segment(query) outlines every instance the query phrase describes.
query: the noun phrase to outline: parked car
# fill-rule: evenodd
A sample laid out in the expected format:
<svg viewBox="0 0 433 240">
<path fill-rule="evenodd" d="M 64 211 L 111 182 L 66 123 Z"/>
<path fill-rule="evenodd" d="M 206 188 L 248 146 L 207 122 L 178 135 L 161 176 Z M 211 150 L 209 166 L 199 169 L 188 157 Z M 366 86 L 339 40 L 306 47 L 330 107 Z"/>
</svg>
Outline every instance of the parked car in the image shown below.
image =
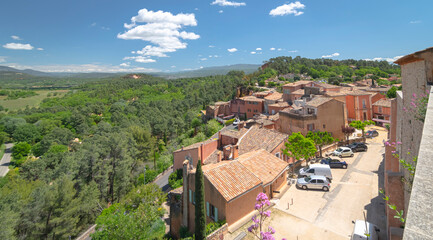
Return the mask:
<svg viewBox="0 0 433 240">
<path fill-rule="evenodd" d="M 379 135 L 378 131 L 374 130 L 370 130 L 365 133 L 365 137 L 369 138 L 376 137 Z"/>
<path fill-rule="evenodd" d="M 380 232 L 379 228 L 375 225 L 369 222 L 367 222 L 363 220 L 357 220 L 355 221 L 354 222 L 354 227 L 353 232 L 351 236 L 351 240 L 378 240 L 378 233 L 376 232 Z M 366 237 L 368 233 L 369 237 Z"/>
<path fill-rule="evenodd" d="M 332 174 L 330 168 L 330 166 L 321 164 L 311 164 L 308 168 L 308 166 L 303 168 L 299 170 L 299 175 L 303 177 L 304 176 L 317 176 L 315 175 L 323 176 L 328 179 L 330 179 L 327 181 L 331 182 L 332 178 Z"/>
<path fill-rule="evenodd" d="M 236 126 L 240 123 L 240 119 L 236 118 L 234 122 L 233 123 L 234 126 Z"/>
<path fill-rule="evenodd" d="M 320 163 L 322 164 L 326 164 L 330 166 L 330 168 L 342 168 L 346 169 L 348 165 L 345 161 L 341 161 L 338 159 L 333 159 L 329 157 L 327 158 L 322 159 Z"/>
<path fill-rule="evenodd" d="M 325 191 L 329 191 L 330 187 L 331 187 L 329 181 L 323 176 L 312 176 L 310 177 L 298 178 L 297 183 L 297 187 L 305 190 L 310 189 L 321 189 Z"/>
<path fill-rule="evenodd" d="M 368 148 L 365 143 L 359 142 L 355 142 L 353 143 L 348 145 L 347 147 L 351 149 L 353 151 L 351 152 L 367 151 Z"/>
<path fill-rule="evenodd" d="M 335 150 L 332 154 L 332 155 L 340 157 L 353 157 L 354 155 L 354 154 L 350 148 L 346 147 L 339 147 L 339 148 Z"/>
</svg>

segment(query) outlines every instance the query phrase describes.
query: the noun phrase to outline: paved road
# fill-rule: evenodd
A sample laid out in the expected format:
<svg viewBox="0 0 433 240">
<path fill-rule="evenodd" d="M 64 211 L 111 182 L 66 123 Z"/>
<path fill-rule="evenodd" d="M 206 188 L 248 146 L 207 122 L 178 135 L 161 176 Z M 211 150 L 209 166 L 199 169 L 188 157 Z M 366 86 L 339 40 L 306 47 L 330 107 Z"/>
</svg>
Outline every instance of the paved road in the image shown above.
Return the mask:
<svg viewBox="0 0 433 240">
<path fill-rule="evenodd" d="M 154 182 L 155 183 L 165 192 L 169 190 L 169 186 L 168 181 L 170 175 L 173 171 L 173 168 L 169 168 L 166 172 L 156 179 Z"/>
<path fill-rule="evenodd" d="M 4 154 L 0 162 L 0 177 L 4 177 L 8 172 L 9 171 L 9 167 L 8 167 L 11 160 L 11 149 L 13 146 L 13 144 L 11 143 L 7 144 L 6 145 L 6 149 Z"/>
</svg>

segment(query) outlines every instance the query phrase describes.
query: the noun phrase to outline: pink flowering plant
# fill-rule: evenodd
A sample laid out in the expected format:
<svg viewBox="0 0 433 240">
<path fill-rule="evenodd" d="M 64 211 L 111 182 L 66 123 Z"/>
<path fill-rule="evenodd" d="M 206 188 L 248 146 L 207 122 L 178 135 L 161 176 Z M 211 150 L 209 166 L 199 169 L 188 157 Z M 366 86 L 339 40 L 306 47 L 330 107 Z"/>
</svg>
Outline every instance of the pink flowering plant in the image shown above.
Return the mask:
<svg viewBox="0 0 433 240">
<path fill-rule="evenodd" d="M 422 94 L 418 95 L 414 93 L 412 95 L 411 101 L 409 107 L 410 108 L 403 107 L 403 111 L 413 113 L 415 118 L 416 119 L 422 122 L 424 122 L 426 114 L 428 101 L 429 97 L 429 92 L 427 89 L 426 94 Z"/>
<path fill-rule="evenodd" d="M 395 149 L 391 151 L 393 156 L 397 158 L 402 166 L 408 171 L 409 175 L 409 179 L 403 178 L 403 181 L 407 183 L 411 187 L 415 173 L 416 169 L 417 156 L 412 158 L 412 163 L 402 158 L 397 150 L 397 146 L 403 144 L 400 142 L 391 142 L 387 141 L 386 143 L 385 141 L 385 146 L 388 146 L 393 148 Z M 409 156 L 411 154 L 410 149 L 408 149 L 407 154 Z"/>
<path fill-rule="evenodd" d="M 269 210 L 265 211 L 265 207 L 270 206 L 270 202 L 268 199 L 267 195 L 264 193 L 259 193 L 257 197 L 256 198 L 255 210 L 259 211 L 258 212 L 258 216 L 257 214 L 252 217 L 252 224 L 249 228 L 248 226 L 248 231 L 254 235 L 257 239 L 264 240 L 275 240 L 273 234 L 275 234 L 275 229 L 269 225 L 265 232 L 264 221 L 271 216 L 271 211 Z M 283 240 L 285 240 L 284 237 Z"/>
</svg>

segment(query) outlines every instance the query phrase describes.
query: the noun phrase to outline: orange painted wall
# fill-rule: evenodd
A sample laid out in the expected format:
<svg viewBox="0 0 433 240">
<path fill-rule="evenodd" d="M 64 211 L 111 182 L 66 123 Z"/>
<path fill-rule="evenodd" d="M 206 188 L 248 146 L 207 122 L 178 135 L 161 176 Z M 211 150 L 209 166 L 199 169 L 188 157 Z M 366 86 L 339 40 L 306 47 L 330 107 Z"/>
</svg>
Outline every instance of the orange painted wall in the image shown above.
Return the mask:
<svg viewBox="0 0 433 240">
<path fill-rule="evenodd" d="M 246 113 L 247 119 L 253 118 L 253 116 L 262 113 L 264 110 L 264 104 L 263 102 L 259 102 L 245 101 L 246 105 L 245 103 Z M 258 104 L 253 104 L 256 103 Z"/>
<path fill-rule="evenodd" d="M 195 149 L 191 149 L 182 151 L 174 152 L 173 155 L 174 161 L 173 165 L 173 169 L 175 170 L 183 168 L 183 163 L 186 159 L 184 158 L 189 155 L 192 158 L 194 166 L 196 166 L 199 158 L 199 152 L 198 148 L 193 148 Z"/>
</svg>

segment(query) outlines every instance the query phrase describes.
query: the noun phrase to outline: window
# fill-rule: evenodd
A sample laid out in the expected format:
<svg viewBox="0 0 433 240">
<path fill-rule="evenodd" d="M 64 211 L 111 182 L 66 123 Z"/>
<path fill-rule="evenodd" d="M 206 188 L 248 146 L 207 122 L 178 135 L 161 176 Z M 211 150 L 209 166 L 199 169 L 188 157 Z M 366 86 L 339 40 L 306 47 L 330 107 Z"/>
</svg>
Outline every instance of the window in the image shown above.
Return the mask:
<svg viewBox="0 0 433 240">
<path fill-rule="evenodd" d="M 363 98 L 362 103 L 364 110 L 366 107 L 366 102 Z"/>
<path fill-rule="evenodd" d="M 307 127 L 308 131 L 313 131 L 314 129 L 314 124 L 308 124 Z"/>
<path fill-rule="evenodd" d="M 195 205 L 195 192 L 190 189 L 189 190 L 189 198 L 191 203 Z"/>
<path fill-rule="evenodd" d="M 310 173 L 315 173 L 315 170 L 313 169 L 311 169 L 307 172 Z"/>
<path fill-rule="evenodd" d="M 280 158 L 280 153 L 278 152 L 274 155 L 279 158 Z"/>
<path fill-rule="evenodd" d="M 367 116 L 366 112 L 363 113 L 364 119 L 364 121 L 367 120 Z"/>
<path fill-rule="evenodd" d="M 310 182 L 312 183 L 316 183 L 317 181 L 318 180 L 314 179 Z"/>
<path fill-rule="evenodd" d="M 311 108 L 308 108 L 307 110 L 308 114 L 314 114 L 315 112 L 315 110 Z"/>
<path fill-rule="evenodd" d="M 248 109 L 248 112 L 251 112 L 251 109 Z"/>
<path fill-rule="evenodd" d="M 218 208 L 217 208 L 208 202 L 206 202 L 206 208 L 207 216 L 211 218 L 216 222 L 218 221 Z"/>
<path fill-rule="evenodd" d="M 316 181 L 319 183 L 324 183 L 324 181 L 319 179 Z"/>
<path fill-rule="evenodd" d="M 326 127 L 325 123 L 324 125 L 323 123 L 323 129 L 327 128 Z"/>
<path fill-rule="evenodd" d="M 378 108 L 379 113 L 382 113 L 382 107 L 380 105 Z"/>
</svg>

